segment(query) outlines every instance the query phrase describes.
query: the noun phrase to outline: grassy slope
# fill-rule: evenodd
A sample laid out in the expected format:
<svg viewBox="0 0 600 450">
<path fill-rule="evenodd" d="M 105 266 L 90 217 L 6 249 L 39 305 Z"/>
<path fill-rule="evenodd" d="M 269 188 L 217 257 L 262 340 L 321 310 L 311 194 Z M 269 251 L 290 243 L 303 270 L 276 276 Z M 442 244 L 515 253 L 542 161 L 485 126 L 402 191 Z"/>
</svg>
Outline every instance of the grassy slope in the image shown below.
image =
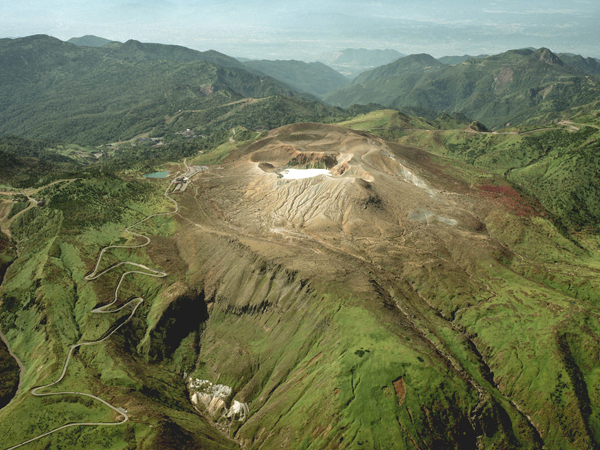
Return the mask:
<svg viewBox="0 0 600 450">
<path fill-rule="evenodd" d="M 292 272 L 257 258 L 246 246 L 228 243 L 219 237 L 197 235 L 183 256 L 195 255 L 190 273 L 193 278 L 201 277 L 212 316 L 203 337 L 201 363 L 193 374 L 201 379 L 217 380 L 232 387 L 241 401 L 251 401 L 253 416 L 239 428 L 234 428 L 238 439 L 251 449 L 263 445 L 267 448 L 352 448 L 361 444 L 367 448 L 409 448 L 411 436 L 434 445 L 461 440 L 465 431 L 464 412 L 474 405 L 475 399 L 465 382 L 437 362 L 432 349 L 392 314 L 367 306 L 376 299 L 365 293 L 359 297 L 343 284 L 326 284 L 300 279 Z M 391 381 L 404 378 L 407 388 L 406 402 L 399 403 Z M 430 415 L 423 412 L 423 404 L 431 408 Z M 406 429 L 403 434 L 397 425 L 399 420 Z"/>
<path fill-rule="evenodd" d="M 0 408 L 4 407 L 13 397 L 18 386 L 19 378 L 19 368 L 17 363 L 10 354 L 3 340 L 0 344 Z M 0 231 L 0 280 L 2 280 L 7 269 L 17 256 L 9 237 Z"/>
<path fill-rule="evenodd" d="M 437 155 L 445 155 L 437 162 L 449 173 L 461 173 L 463 178 L 497 206 L 484 219 L 490 234 L 505 245 L 513 255 L 500 256 L 499 263 L 479 264 L 469 269 L 472 277 L 481 281 L 492 295 L 490 300 L 457 315 L 454 323 L 467 330 L 494 375 L 494 382 L 501 391 L 536 413 L 533 417 L 548 448 L 592 448 L 600 437 L 600 415 L 597 407 L 599 374 L 594 368 L 598 357 L 590 345 L 600 334 L 597 324 L 599 302 L 597 273 L 600 262 L 596 225 L 598 221 L 595 202 L 598 197 L 597 175 L 600 164 L 593 149 L 598 138 L 598 130 L 585 126 L 576 132 L 560 127 L 556 129 L 521 135 L 480 134 L 461 131 L 407 131 L 397 138 L 400 142 L 424 148 Z M 423 273 L 412 278 L 427 299 L 439 297 L 440 285 Z M 460 347 L 440 323 L 438 328 L 455 354 L 461 355 Z M 592 114 L 573 121 L 595 124 L 596 116 Z M 465 357 L 461 361 L 466 368 L 476 366 Z M 519 188 L 522 193 L 512 190 L 510 183 Z"/>
<path fill-rule="evenodd" d="M 349 120 L 338 122 L 339 125 L 357 130 L 369 131 L 386 139 L 391 140 L 397 135 L 402 135 L 402 130 L 415 129 L 434 130 L 455 129 L 465 127 L 469 124 L 468 120 L 459 116 L 452 117 L 442 113 L 437 113 L 435 118 L 430 120 L 412 115 L 408 115 L 398 111 L 387 109 L 367 113 L 356 116 Z"/>
<path fill-rule="evenodd" d="M 2 323 L 13 348 L 26 365 L 23 390 L 10 407 L 1 411 L 2 423 L 9 427 L 3 442 L 14 444 L 66 422 L 80 420 L 113 421 L 112 413 L 97 403 L 72 396 L 43 399 L 32 397 L 28 392 L 33 386 L 53 381 L 58 375 L 69 345 L 77 341 L 98 339 L 119 317 L 89 316 L 89 310 L 112 295 L 117 273 L 95 283 L 84 282 L 83 277 L 95 260 L 100 247 L 110 243 L 136 241 L 122 232 L 125 226 L 152 212 L 171 209 L 171 205 L 159 195 L 164 186 L 156 182 L 136 180 L 127 181 L 108 175 L 96 174 L 44 193 L 50 200 L 48 207 L 29 210 L 11 226 L 12 235 L 19 240 L 20 257 L 9 270 L 2 292 Z M 133 413 L 134 421 L 122 427 L 92 427 L 60 432 L 47 439 L 49 449 L 78 445 L 108 448 L 157 448 L 198 445 L 199 436 L 206 448 L 232 448 L 231 444 L 223 439 L 191 410 L 179 377 L 159 367 L 151 369 L 126 350 L 136 340 L 135 329 L 126 328 L 104 344 L 83 349 L 77 353 L 69 367 L 67 378 L 57 387 L 93 393 L 128 408 Z M 142 293 L 148 303 L 140 309 L 138 324 L 146 317 L 151 302 L 164 287 L 163 283 L 140 276 L 125 282 L 121 294 L 123 298 Z M 120 258 L 153 265 L 143 251 L 125 251 L 110 256 L 107 264 Z M 158 220 L 144 227 L 150 233 L 169 233 L 168 223 Z"/>
</svg>

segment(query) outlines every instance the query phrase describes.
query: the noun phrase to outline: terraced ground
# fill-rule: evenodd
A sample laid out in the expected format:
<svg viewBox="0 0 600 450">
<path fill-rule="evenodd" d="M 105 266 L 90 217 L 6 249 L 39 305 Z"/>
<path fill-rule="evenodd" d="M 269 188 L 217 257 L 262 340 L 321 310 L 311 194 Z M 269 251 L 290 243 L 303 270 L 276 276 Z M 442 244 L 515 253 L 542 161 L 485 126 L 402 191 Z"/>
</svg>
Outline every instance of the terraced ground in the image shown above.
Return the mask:
<svg viewBox="0 0 600 450">
<path fill-rule="evenodd" d="M 544 195 L 536 164 L 559 164 L 549 148 L 566 147 L 565 161 L 583 164 L 596 138 L 595 131 L 550 131 L 537 147 L 528 135 L 497 135 L 459 131 L 396 130 L 382 115 L 361 121 L 378 123 L 370 132 L 333 125 L 297 124 L 275 129 L 250 142 L 231 142 L 186 162 L 211 167 L 195 175 L 185 192 L 177 195 L 178 214 L 155 217 L 141 224 L 138 232 L 152 239 L 149 245 L 133 249 L 146 241 L 123 233 L 125 226 L 170 207 L 162 193 L 170 181 L 97 173 L 49 193 L 49 207 L 26 210 L 10 227 L 21 256 L 10 266 L 2 292 L 2 324 L 13 349 L 26 365 L 22 391 L 0 414 L 4 442 L 10 446 L 69 421 L 113 422 L 116 415 L 76 397 L 35 398 L 26 391 L 57 379 L 69 344 L 102 338 L 116 320 L 87 314 L 112 297 L 125 261 L 164 270 L 166 278 L 133 276 L 124 280 L 115 307 L 138 295 L 146 299 L 127 323 L 128 312 L 117 318 L 124 325 L 104 344 L 79 349 L 71 359 L 69 372 L 56 388 L 89 393 L 126 408 L 130 421 L 118 427 L 83 427 L 55 433 L 39 443 L 53 449 L 77 445 L 108 448 L 463 448 L 596 448 L 600 440 L 598 349 L 600 243 L 585 214 L 595 214 L 594 204 L 574 215 L 567 200 L 581 205 L 576 184 L 557 202 Z M 223 416 L 210 418 L 191 404 L 186 383 L 188 376 L 232 387 L 230 402 L 249 403 L 250 413 L 244 421 Z M 328 169 L 331 174 L 293 180 L 278 176 L 285 169 Z M 106 245 L 102 264 L 115 269 L 93 283 L 84 278 Z"/>
</svg>

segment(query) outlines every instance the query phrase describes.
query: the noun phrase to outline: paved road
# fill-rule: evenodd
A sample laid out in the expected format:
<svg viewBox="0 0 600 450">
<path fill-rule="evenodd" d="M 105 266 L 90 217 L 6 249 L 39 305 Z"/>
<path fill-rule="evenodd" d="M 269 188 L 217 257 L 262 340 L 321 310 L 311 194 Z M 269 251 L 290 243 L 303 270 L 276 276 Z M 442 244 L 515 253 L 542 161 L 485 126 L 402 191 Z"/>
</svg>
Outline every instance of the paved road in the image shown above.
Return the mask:
<svg viewBox="0 0 600 450">
<path fill-rule="evenodd" d="M 114 422 L 103 422 L 99 423 L 85 422 L 70 423 L 56 428 L 6 449 L 10 450 L 18 448 L 38 440 L 63 429 L 79 426 L 113 426 L 120 425 L 128 421 L 130 417 L 125 409 L 117 407 L 98 397 L 87 393 L 74 391 L 38 392 L 60 383 L 66 375 L 69 363 L 75 350 L 80 347 L 101 344 L 131 320 L 139 306 L 143 303 L 144 299 L 138 296 L 116 309 L 110 309 L 117 302 L 119 290 L 123 280 L 127 275 L 136 273 L 159 278 L 166 277 L 168 273 L 129 261 L 124 261 L 98 272 L 104 254 L 110 249 L 123 248 L 131 249 L 145 247 L 152 241 L 149 237 L 132 231 L 131 229 L 157 216 L 169 215 L 178 213 L 179 209 L 178 203 L 168 195 L 170 185 L 163 195 L 174 203 L 175 209 L 168 212 L 152 214 L 128 227 L 126 231 L 135 236 L 144 238 L 147 242 L 137 245 L 121 245 L 104 247 L 101 251 L 93 270 L 83 278 L 88 281 L 93 281 L 110 271 L 122 265 L 130 265 L 144 270 L 130 270 L 122 274 L 114 291 L 114 299 L 110 303 L 94 309 L 90 313 L 103 314 L 113 314 L 132 306 L 129 317 L 99 340 L 79 343 L 71 345 L 61 373 L 57 380 L 49 384 L 32 388 L 31 395 L 39 397 L 62 395 L 77 395 L 91 398 L 102 403 L 121 416 L 121 420 Z M 188 164 L 184 161 L 186 168 Z"/>
<path fill-rule="evenodd" d="M 578 123 L 566 120 L 562 120 L 564 121 L 558 122 L 558 125 L 574 125 L 590 127 L 598 129 L 600 129 L 600 127 L 592 124 Z"/>
<path fill-rule="evenodd" d="M 42 190 L 54 185 L 58 183 L 67 182 L 61 188 L 81 178 L 75 178 L 73 179 L 65 179 L 57 180 L 47 185 L 43 186 L 39 188 L 31 188 L 22 190 L 18 192 L 12 191 L 0 191 L 0 194 L 9 195 L 21 194 L 27 197 L 31 205 L 26 209 L 21 211 L 11 218 L 6 220 L 2 225 L 1 229 L 7 236 L 12 237 L 9 229 L 11 224 L 21 215 L 28 211 L 31 206 L 35 207 L 38 201 L 30 196 L 34 195 Z"/>
</svg>

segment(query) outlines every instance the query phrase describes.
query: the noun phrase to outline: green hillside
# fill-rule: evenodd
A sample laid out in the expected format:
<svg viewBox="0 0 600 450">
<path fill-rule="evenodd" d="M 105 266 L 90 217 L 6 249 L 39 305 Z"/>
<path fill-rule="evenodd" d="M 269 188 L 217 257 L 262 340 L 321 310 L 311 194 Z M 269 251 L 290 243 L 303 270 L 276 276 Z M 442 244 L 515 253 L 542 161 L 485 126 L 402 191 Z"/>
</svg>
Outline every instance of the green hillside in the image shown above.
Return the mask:
<svg viewBox="0 0 600 450">
<path fill-rule="evenodd" d="M 406 56 L 392 63 L 361 74 L 349 84 L 336 91 L 330 93 L 324 97 L 324 101 L 336 105 L 357 103 L 374 102 L 389 106 L 398 95 L 407 94 L 417 85 L 425 74 L 431 72 L 435 73 L 445 70 L 446 66 L 431 56 L 426 54 Z M 429 105 L 414 103 L 402 105 L 413 107 L 424 107 L 435 109 Z"/>
<path fill-rule="evenodd" d="M 303 98 L 300 94 L 274 79 L 247 73 L 238 61 L 215 52 L 202 53 L 180 47 L 143 44 L 131 41 L 113 48 L 78 47 L 46 36 L 33 36 L 27 38 L 1 41 L 0 46 L 0 82 L 3 87 L 0 97 L 0 134 L 15 134 L 32 138 L 52 139 L 87 144 L 98 144 L 118 140 L 125 140 L 150 130 L 181 110 L 203 110 L 241 100 L 248 97 L 258 98 L 276 95 Z"/>
<path fill-rule="evenodd" d="M 378 68 L 372 71 L 367 72 L 360 75 L 354 80 L 351 85 L 356 86 L 364 84 L 370 81 L 386 78 L 417 74 L 423 74 L 435 71 L 444 67 L 442 63 L 431 56 L 427 54 L 415 54 L 407 56 L 387 65 Z"/>
<path fill-rule="evenodd" d="M 321 98 L 326 94 L 344 85 L 349 81 L 342 74 L 319 62 L 309 63 L 294 60 L 286 61 L 253 60 L 244 63 L 245 66 L 261 72 L 290 86 L 298 91 L 307 93 L 315 96 Z"/>
<path fill-rule="evenodd" d="M 413 55 L 361 75 L 353 83 L 327 95 L 324 100 L 335 105 L 345 105 L 373 101 L 398 108 L 409 106 L 419 106 L 450 113 L 460 112 L 492 128 L 521 123 L 531 117 L 549 111 L 562 111 L 574 106 L 586 104 L 598 98 L 597 88 L 600 78 L 587 74 L 563 61 L 549 50 L 543 48 L 535 51 L 527 49 L 511 51 L 482 59 L 470 59 L 460 64 L 451 66 L 433 63 L 433 58 L 420 55 Z"/>
<path fill-rule="evenodd" d="M 365 130 L 382 137 L 386 139 L 392 139 L 396 136 L 401 136 L 409 130 L 445 130 L 465 128 L 472 124 L 467 118 L 459 116 L 453 117 L 443 113 L 437 114 L 435 118 L 429 120 L 423 117 L 412 116 L 396 110 L 379 110 L 358 115 L 347 121 L 339 122 L 339 125 L 356 130 Z"/>
<path fill-rule="evenodd" d="M 26 139 L 14 136 L 0 137 L 0 180 L 5 184 L 20 188 L 29 187 L 39 184 L 45 184 L 58 177 L 67 177 L 74 172 L 80 169 L 85 165 L 95 159 L 89 149 L 83 149 L 73 145 L 67 146 L 51 141 L 41 141 Z"/>
</svg>

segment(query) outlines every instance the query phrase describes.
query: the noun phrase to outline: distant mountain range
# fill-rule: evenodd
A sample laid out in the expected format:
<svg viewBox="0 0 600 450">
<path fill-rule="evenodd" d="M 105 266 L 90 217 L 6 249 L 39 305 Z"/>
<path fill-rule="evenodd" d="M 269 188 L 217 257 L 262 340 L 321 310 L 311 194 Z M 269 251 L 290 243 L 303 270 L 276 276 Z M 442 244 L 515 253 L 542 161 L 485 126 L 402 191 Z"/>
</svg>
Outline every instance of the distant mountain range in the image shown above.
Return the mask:
<svg viewBox="0 0 600 450">
<path fill-rule="evenodd" d="M 558 111 L 592 102 L 598 98 L 598 86 L 600 82 L 598 61 L 592 58 L 583 58 L 579 56 L 557 56 L 548 49 L 542 48 L 534 51 L 530 49 L 514 50 L 480 59 L 470 58 L 456 65 L 448 65 L 426 54 L 407 56 L 392 63 L 361 74 L 349 84 L 325 96 L 323 101 L 339 106 L 374 102 L 397 108 L 418 106 L 449 113 L 462 113 L 491 127 L 498 127 L 519 123 L 542 111 Z"/>
<path fill-rule="evenodd" d="M 3 87 L 0 97 L 0 135 L 12 134 L 35 139 L 49 139 L 93 145 L 120 140 L 127 140 L 144 133 L 161 135 L 191 128 L 204 135 L 240 125 L 256 129 L 271 129 L 289 123 L 349 117 L 351 112 L 317 102 L 317 97 L 348 82 L 345 77 L 322 64 L 293 61 L 250 61 L 245 64 L 236 59 L 212 50 L 202 52 L 179 46 L 145 43 L 133 40 L 122 43 L 112 41 L 100 47 L 74 45 L 45 35 L 38 35 L 12 40 L 0 40 L 0 83 Z M 356 108 L 356 113 L 378 109 L 379 104 Z"/>
<path fill-rule="evenodd" d="M 319 98 L 347 83 L 348 79 L 335 70 L 319 62 L 308 63 L 294 60 L 253 60 L 246 58 L 231 58 L 214 51 L 201 52 L 180 46 L 142 43 L 137 41 L 129 41 L 124 47 L 122 43 L 91 35 L 71 39 L 67 42 L 80 46 L 95 47 L 106 47 L 113 50 L 112 55 L 140 60 L 163 59 L 185 61 L 209 60 L 223 66 L 244 68 L 255 75 L 266 75 L 284 83 L 300 92 L 304 92 Z"/>
<path fill-rule="evenodd" d="M 600 75 L 600 60 L 593 58 L 589 57 L 585 58 L 580 55 L 577 55 L 565 53 L 556 54 L 561 60 L 569 65 L 578 69 L 588 74 Z"/>
<path fill-rule="evenodd" d="M 39 35 L 24 38 L 0 40 L 0 133 L 92 144 L 132 138 L 142 133 L 163 133 L 180 126 L 202 128 L 202 132 L 236 124 L 230 118 L 257 128 L 273 127 L 302 120 L 309 121 L 344 116 L 351 105 L 369 105 L 366 109 L 389 107 L 434 121 L 441 113 L 477 120 L 490 128 L 519 124 L 538 116 L 551 121 L 563 111 L 598 100 L 600 61 L 571 54 L 555 54 L 547 49 L 522 49 L 491 56 L 450 56 L 437 59 L 427 54 L 403 56 L 394 50 L 377 51 L 349 49 L 324 57 L 328 62 L 356 68 L 392 59 L 389 63 L 364 72 L 351 81 L 324 63 L 318 62 L 253 60 L 244 62 L 213 50 L 201 52 L 180 46 L 145 43 L 133 40 L 122 43 L 92 36 L 77 38 L 77 45 L 47 36 Z M 275 97 L 258 105 L 245 102 L 243 112 L 233 111 L 243 99 L 262 99 Z M 331 106 L 317 103 L 318 98 Z M 259 116 L 246 117 L 251 111 Z"/>
<path fill-rule="evenodd" d="M 363 72 L 392 62 L 406 55 L 391 49 L 379 50 L 353 49 L 349 49 L 323 54 L 318 57 L 317 61 L 325 64 L 341 73 L 349 78 L 353 78 Z"/>
<path fill-rule="evenodd" d="M 338 72 L 324 64 L 319 62 L 308 63 L 294 60 L 286 61 L 253 60 L 243 63 L 247 67 L 265 74 L 287 84 L 300 92 L 305 92 L 320 98 L 329 92 L 339 88 L 350 81 Z"/>
<path fill-rule="evenodd" d="M 3 87 L 0 97 L 0 134 L 16 134 L 32 138 L 64 139 L 84 143 L 99 143 L 129 138 L 163 124 L 166 116 L 171 116 L 181 110 L 206 110 L 247 98 L 260 98 L 278 95 L 312 101 L 313 97 L 299 93 L 282 83 L 267 76 L 249 73 L 241 62 L 215 51 L 200 52 L 182 47 L 140 43 L 132 40 L 122 44 L 116 42 L 100 48 L 76 46 L 48 36 L 39 35 L 20 39 L 0 41 L 0 83 Z"/>
<path fill-rule="evenodd" d="M 68 40 L 67 42 L 80 46 L 97 47 L 102 47 L 107 44 L 115 42 L 104 38 L 91 35 L 86 35 L 81 37 L 74 37 Z"/>
</svg>

